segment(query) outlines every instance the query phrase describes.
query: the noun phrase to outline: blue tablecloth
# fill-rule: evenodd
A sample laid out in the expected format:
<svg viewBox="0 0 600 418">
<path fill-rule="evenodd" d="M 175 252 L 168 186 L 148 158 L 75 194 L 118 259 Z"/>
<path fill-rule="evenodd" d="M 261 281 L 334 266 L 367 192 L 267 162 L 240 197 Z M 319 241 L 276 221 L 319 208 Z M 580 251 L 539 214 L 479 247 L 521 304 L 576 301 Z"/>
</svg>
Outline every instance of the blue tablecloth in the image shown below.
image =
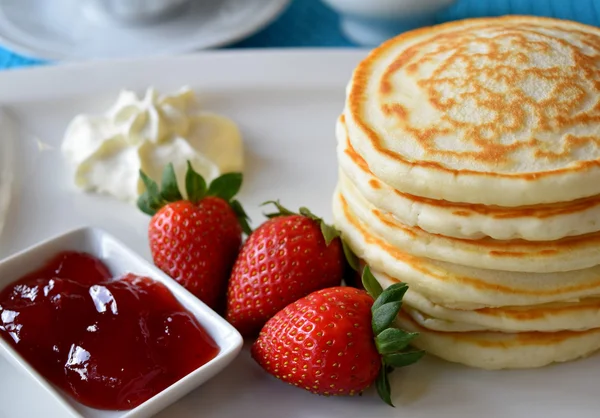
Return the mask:
<svg viewBox="0 0 600 418">
<path fill-rule="evenodd" d="M 288 47 L 353 47 L 354 45 L 341 34 L 338 25 L 338 15 L 319 0 L 293 0 L 290 6 L 278 19 L 265 29 L 251 37 L 227 48 Z M 493 16 L 509 14 L 526 14 L 556 17 L 578 21 L 589 24 L 600 26 L 600 0 L 460 0 L 437 17 L 438 22 L 481 16 Z M 43 63 L 38 60 L 18 55 L 0 47 L 0 68 L 10 68 Z"/>
</svg>

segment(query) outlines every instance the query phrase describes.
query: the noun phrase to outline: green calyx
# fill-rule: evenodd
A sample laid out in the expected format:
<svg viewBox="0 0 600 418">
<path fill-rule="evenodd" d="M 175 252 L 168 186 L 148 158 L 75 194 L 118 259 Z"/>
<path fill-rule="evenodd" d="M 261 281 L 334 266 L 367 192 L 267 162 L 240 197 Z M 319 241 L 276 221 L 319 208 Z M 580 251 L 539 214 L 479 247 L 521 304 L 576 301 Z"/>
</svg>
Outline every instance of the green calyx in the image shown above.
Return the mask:
<svg viewBox="0 0 600 418">
<path fill-rule="evenodd" d="M 244 233 L 249 235 L 252 231 L 249 225 L 249 219 L 240 202 L 233 199 L 241 187 L 243 177 L 241 173 L 227 173 L 215 179 L 208 185 L 203 177 L 194 170 L 190 162 L 188 160 L 185 178 L 185 186 L 188 200 L 193 203 L 197 203 L 206 197 L 211 196 L 221 198 L 227 202 L 235 213 Z M 140 176 L 147 190 L 138 198 L 137 205 L 142 212 L 152 216 L 161 208 L 167 204 L 184 199 L 179 189 L 173 164 L 169 163 L 164 169 L 162 174 L 161 187 L 140 169 Z"/>
<path fill-rule="evenodd" d="M 328 224 L 321 218 L 312 213 L 308 208 L 304 207 L 299 208 L 298 214 L 282 206 L 279 201 L 267 201 L 262 204 L 262 206 L 271 204 L 275 205 L 277 212 L 268 213 L 264 215 L 269 219 L 281 216 L 298 215 L 304 216 L 317 222 L 327 245 L 329 245 L 335 238 L 340 238 L 345 257 L 349 265 L 357 272 L 359 267 L 357 257 L 341 237 L 341 232 L 331 225 Z"/>
<path fill-rule="evenodd" d="M 365 289 L 375 300 L 372 306 L 372 326 L 377 349 L 381 356 L 382 362 L 381 368 L 376 381 L 376 387 L 379 395 L 389 406 L 394 406 L 391 400 L 391 391 L 388 377 L 388 373 L 395 368 L 403 367 L 413 364 L 422 358 L 425 352 L 411 348 L 410 344 L 419 334 L 405 331 L 391 326 L 401 309 L 403 297 L 408 289 L 406 283 L 395 283 L 384 290 L 371 272 L 368 266 L 364 267 L 362 275 L 362 282 Z"/>
</svg>

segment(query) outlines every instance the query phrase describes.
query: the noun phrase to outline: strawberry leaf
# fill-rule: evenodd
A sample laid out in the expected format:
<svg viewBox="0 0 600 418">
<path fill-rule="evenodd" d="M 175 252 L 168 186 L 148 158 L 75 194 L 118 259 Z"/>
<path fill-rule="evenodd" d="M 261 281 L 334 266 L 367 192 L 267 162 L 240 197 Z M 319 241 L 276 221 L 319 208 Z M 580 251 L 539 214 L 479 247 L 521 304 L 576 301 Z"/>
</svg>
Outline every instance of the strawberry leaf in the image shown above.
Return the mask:
<svg viewBox="0 0 600 418">
<path fill-rule="evenodd" d="M 149 177 L 141 170 L 139 172 L 142 180 L 150 197 L 158 200 L 160 195 L 159 191 L 159 187 L 157 183 Z"/>
<path fill-rule="evenodd" d="M 302 207 L 298 210 L 300 214 L 309 218 L 319 223 L 321 231 L 327 246 L 336 238 L 340 238 L 344 255 L 348 263 L 353 270 L 358 271 L 358 260 L 356 256 L 345 241 L 341 238 L 341 232 L 333 226 L 328 224 L 321 218 L 312 213 L 307 207 Z"/>
<path fill-rule="evenodd" d="M 375 337 L 375 342 L 380 354 L 390 354 L 401 351 L 408 347 L 411 341 L 417 337 L 419 333 L 412 333 L 396 328 L 387 328 Z"/>
<path fill-rule="evenodd" d="M 178 186 L 175 171 L 172 163 L 168 163 L 165 167 L 162 174 L 161 188 L 161 192 L 160 192 L 162 199 L 168 202 L 173 202 L 178 201 L 183 199 Z"/>
<path fill-rule="evenodd" d="M 156 210 L 152 208 L 149 193 L 146 191 L 138 198 L 137 203 L 137 207 L 143 212 L 151 216 L 153 216 L 156 212 Z"/>
<path fill-rule="evenodd" d="M 190 162 L 188 160 L 187 165 L 187 170 L 185 180 L 186 190 L 188 198 L 191 202 L 196 203 L 202 199 L 206 194 L 206 188 L 207 190 L 206 182 L 202 176 L 196 172 L 194 170 Z"/>
<path fill-rule="evenodd" d="M 238 193 L 241 187 L 243 178 L 241 173 L 226 173 L 215 179 L 210 183 L 207 194 L 209 196 L 213 196 L 218 197 L 228 202 Z"/>
<path fill-rule="evenodd" d="M 271 204 L 275 205 L 278 211 L 279 212 L 268 213 L 270 214 L 265 214 L 266 217 L 271 219 L 272 218 L 280 216 L 286 216 L 293 215 L 297 214 L 293 212 L 281 205 L 279 201 L 275 201 L 267 201 L 262 203 L 261 206 L 265 206 Z"/>
<path fill-rule="evenodd" d="M 372 307 L 372 312 L 373 312 L 383 305 L 389 302 L 401 300 L 408 289 L 408 286 L 404 283 L 400 282 L 393 284 L 384 290 L 381 294 L 375 301 Z"/>
<path fill-rule="evenodd" d="M 404 367 L 415 363 L 421 359 L 425 355 L 425 351 L 421 350 L 417 350 L 415 351 L 403 352 L 385 355 L 383 356 L 383 360 L 385 364 L 395 367 Z"/>
<path fill-rule="evenodd" d="M 236 214 L 238 221 L 241 225 L 243 232 L 247 235 L 249 235 L 253 232 L 249 224 L 250 219 L 243 208 L 240 202 L 236 200 L 230 201 L 230 205 L 233 210 Z"/>
<path fill-rule="evenodd" d="M 162 206 L 163 200 L 160 194 L 158 184 L 149 177 L 141 170 L 139 172 L 146 189 L 144 193 L 138 198 L 137 204 L 139 209 L 146 213 L 150 215 L 154 215 L 158 209 Z"/>
<path fill-rule="evenodd" d="M 382 365 L 376 380 L 376 385 L 377 391 L 381 399 L 389 405 L 393 407 L 394 406 L 391 400 L 391 390 L 387 371 L 384 363 Z"/>
<path fill-rule="evenodd" d="M 342 239 L 342 246 L 344 254 L 348 263 L 353 270 L 357 272 L 359 271 L 359 263 L 358 258 L 353 252 L 350 248 L 346 241 Z"/>
<path fill-rule="evenodd" d="M 379 335 L 383 331 L 388 328 L 395 319 L 399 312 L 402 305 L 402 301 L 392 301 L 384 304 L 378 308 L 373 311 L 372 320 L 372 326 L 374 335 Z"/>
<path fill-rule="evenodd" d="M 363 286 L 371 296 L 373 299 L 377 299 L 383 291 L 382 287 L 373 275 L 370 270 L 369 266 L 365 266 L 363 270 L 362 276 L 362 280 Z"/>
<path fill-rule="evenodd" d="M 207 189 L 207 184 L 203 177 L 193 169 L 191 162 L 187 160 L 187 169 L 185 179 L 185 186 L 188 200 L 195 204 L 207 196 L 212 196 L 220 198 L 226 201 L 234 212 L 243 230 L 248 236 L 252 231 L 249 224 L 249 218 L 239 201 L 232 199 L 239 190 L 242 183 L 242 173 L 227 173 L 214 180 Z M 165 165 L 162 176 L 162 192 L 155 182 L 140 170 L 140 176 L 146 188 L 145 192 L 138 198 L 137 205 L 140 210 L 147 214 L 153 216 L 163 205 L 184 199 L 179 189 L 173 163 Z"/>
<path fill-rule="evenodd" d="M 327 246 L 335 239 L 339 237 L 340 237 L 340 233 L 337 229 L 330 225 L 329 225 L 321 220 L 320 221 L 320 228 L 324 238 Z"/>
<path fill-rule="evenodd" d="M 426 352 L 419 350 L 410 350 L 409 346 L 412 340 L 418 337 L 419 333 L 412 333 L 396 328 L 391 327 L 399 313 L 402 306 L 402 300 L 408 289 L 408 285 L 404 283 L 396 283 L 383 290 L 381 286 L 370 270 L 369 266 L 364 266 L 362 277 L 363 286 L 375 300 L 372 306 L 372 326 L 377 350 L 382 357 L 382 366 L 376 381 L 377 390 L 381 398 L 392 407 L 389 382 L 387 374 L 395 368 L 407 366 L 417 362 Z"/>
<path fill-rule="evenodd" d="M 280 214 L 276 213 L 264 213 L 263 215 L 269 219 L 270 219 L 281 216 Z"/>
<path fill-rule="evenodd" d="M 322 218 L 319 217 L 312 213 L 309 209 L 305 207 L 302 207 L 298 209 L 300 214 L 316 221 L 322 222 Z"/>
<path fill-rule="evenodd" d="M 312 220 L 317 222 L 319 224 L 322 235 L 324 237 L 327 247 L 335 239 L 341 236 L 341 232 L 331 225 L 328 224 L 321 218 L 312 213 L 309 209 L 305 207 L 299 208 L 299 213 L 304 216 Z"/>
</svg>

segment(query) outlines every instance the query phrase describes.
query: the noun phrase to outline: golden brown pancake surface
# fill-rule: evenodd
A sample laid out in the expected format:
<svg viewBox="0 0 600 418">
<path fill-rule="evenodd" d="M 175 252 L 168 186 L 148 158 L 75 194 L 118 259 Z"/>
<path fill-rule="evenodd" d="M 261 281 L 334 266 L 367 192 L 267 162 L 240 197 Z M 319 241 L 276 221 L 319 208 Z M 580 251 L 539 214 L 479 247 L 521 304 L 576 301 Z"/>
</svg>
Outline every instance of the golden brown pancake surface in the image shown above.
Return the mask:
<svg viewBox="0 0 600 418">
<path fill-rule="evenodd" d="M 572 235 L 580 235 L 600 230 L 600 194 L 567 202 L 512 207 L 454 202 L 432 199 L 401 192 L 393 188 L 376 177 L 364 159 L 355 149 L 349 140 L 343 114 L 339 119 L 336 131 L 338 136 L 338 159 L 340 166 L 340 176 L 348 179 L 359 189 L 362 195 L 374 205 L 391 213 L 408 226 L 417 226 L 429 232 L 457 238 L 476 239 L 487 236 L 501 240 L 520 238 L 533 241 L 549 241 Z"/>
<path fill-rule="evenodd" d="M 511 16 L 460 21 L 414 31 L 390 40 L 375 50 L 357 68 L 349 85 L 345 115 L 352 144 L 379 178 L 402 192 L 436 199 L 504 206 L 518 206 L 566 201 L 600 194 L 600 182 L 595 181 L 600 169 L 600 30 L 586 25 L 551 19 Z"/>
</svg>

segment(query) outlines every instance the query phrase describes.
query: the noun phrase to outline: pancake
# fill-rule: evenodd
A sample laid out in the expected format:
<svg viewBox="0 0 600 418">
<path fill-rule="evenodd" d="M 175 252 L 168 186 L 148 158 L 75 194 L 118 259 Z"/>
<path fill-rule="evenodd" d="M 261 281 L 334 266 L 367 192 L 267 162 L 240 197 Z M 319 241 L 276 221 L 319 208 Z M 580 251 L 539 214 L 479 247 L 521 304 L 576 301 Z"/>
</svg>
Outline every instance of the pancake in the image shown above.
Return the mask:
<svg viewBox="0 0 600 418">
<path fill-rule="evenodd" d="M 344 113 L 351 143 L 379 179 L 402 192 L 433 199 L 510 207 L 570 201 L 600 194 L 600 85 L 600 29 L 570 21 L 520 16 L 458 21 L 408 32 L 390 40 L 374 50 L 355 70 L 348 86 Z"/>
<path fill-rule="evenodd" d="M 459 332 L 488 331 L 512 333 L 527 332 L 549 332 L 572 331 L 583 331 L 591 329 L 600 328 L 600 298 L 591 300 L 585 300 L 580 303 L 558 303 L 533 307 L 505 308 L 485 308 L 481 310 L 465 311 L 443 309 L 443 314 L 452 317 L 462 317 L 479 323 L 455 321 L 431 316 L 406 303 L 404 309 L 414 322 L 430 330 L 444 332 Z M 488 311 L 483 314 L 479 311 Z M 491 325 L 482 325 L 482 322 Z"/>
<path fill-rule="evenodd" d="M 496 240 L 489 238 L 470 240 L 446 237 L 429 233 L 417 227 L 410 227 L 403 224 L 394 216 L 375 207 L 363 198 L 353 184 L 340 177 L 336 199 L 346 201 L 353 214 L 364 223 L 368 224 L 371 232 L 397 248 L 410 254 L 472 267 L 499 270 L 527 272 L 555 272 L 582 269 L 600 264 L 600 232 L 580 236 L 568 237 L 554 241 Z"/>
<path fill-rule="evenodd" d="M 333 204 L 334 225 L 342 232 L 342 236 L 357 256 L 362 259 L 376 272 L 384 272 L 391 277 L 407 283 L 411 289 L 422 295 L 432 302 L 449 308 L 462 309 L 475 309 L 487 307 L 512 306 L 528 306 L 555 302 L 576 301 L 580 299 L 600 296 L 600 266 L 569 272 L 541 273 L 525 273 L 473 268 L 411 255 L 399 249 L 373 234 L 367 225 L 354 216 L 347 203 L 336 194 Z"/>
<path fill-rule="evenodd" d="M 590 355 L 600 348 L 600 328 L 583 331 L 537 332 L 513 333 L 489 332 L 441 332 L 429 330 L 418 325 L 406 313 L 401 313 L 395 321 L 399 327 L 408 331 L 419 332 L 420 336 L 414 340 L 411 344 L 431 354 L 446 360 L 484 369 L 531 368 L 540 367 L 553 363 L 569 361 Z"/>
<path fill-rule="evenodd" d="M 575 302 L 558 302 L 527 307 L 515 307 L 483 308 L 475 310 L 456 310 L 433 304 L 413 291 L 410 296 L 405 299 L 406 310 L 415 322 L 428 329 L 446 332 L 484 331 L 519 332 L 529 332 L 533 331 L 552 332 L 567 330 L 577 331 L 600 328 L 600 298 L 590 298 Z"/>
<path fill-rule="evenodd" d="M 569 302 L 557 302 L 528 306 L 511 306 L 491 308 L 482 308 L 471 310 L 452 309 L 429 301 L 426 297 L 410 288 L 404 297 L 403 302 L 404 309 L 416 323 L 428 329 L 446 332 L 484 331 L 488 330 L 506 332 L 523 332 L 534 331 L 551 332 L 567 330 L 579 331 L 596 328 L 600 328 L 600 297 L 595 297 Z M 378 272 L 372 272 L 384 288 L 398 281 Z"/>
<path fill-rule="evenodd" d="M 348 178 L 356 187 L 363 197 L 375 206 L 394 215 L 401 222 L 409 226 L 416 226 L 430 233 L 465 239 L 477 239 L 487 236 L 498 240 L 521 239 L 532 241 L 549 241 L 571 236 L 600 231 L 600 195 L 568 202 L 511 208 L 451 202 L 420 197 L 398 191 L 375 177 L 364 160 L 353 148 L 348 138 L 343 115 L 338 122 L 336 130 L 338 145 L 338 160 L 343 176 Z"/>
</svg>

